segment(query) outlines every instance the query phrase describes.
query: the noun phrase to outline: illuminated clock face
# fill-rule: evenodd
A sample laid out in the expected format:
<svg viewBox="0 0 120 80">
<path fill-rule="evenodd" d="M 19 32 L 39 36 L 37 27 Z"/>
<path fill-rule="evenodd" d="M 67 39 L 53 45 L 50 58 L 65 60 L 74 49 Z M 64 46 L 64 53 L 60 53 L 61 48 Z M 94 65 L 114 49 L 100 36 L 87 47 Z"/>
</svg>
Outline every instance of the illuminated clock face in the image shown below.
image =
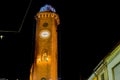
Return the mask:
<svg viewBox="0 0 120 80">
<path fill-rule="evenodd" d="M 40 32 L 40 37 L 43 38 L 48 38 L 50 36 L 50 32 L 48 30 L 44 30 Z"/>
</svg>

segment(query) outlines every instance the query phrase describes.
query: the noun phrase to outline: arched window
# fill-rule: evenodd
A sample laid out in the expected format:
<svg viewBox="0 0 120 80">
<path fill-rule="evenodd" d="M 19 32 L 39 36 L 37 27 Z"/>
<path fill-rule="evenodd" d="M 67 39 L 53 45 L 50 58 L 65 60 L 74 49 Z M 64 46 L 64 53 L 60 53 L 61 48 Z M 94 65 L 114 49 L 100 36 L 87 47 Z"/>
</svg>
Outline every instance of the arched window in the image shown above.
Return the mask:
<svg viewBox="0 0 120 80">
<path fill-rule="evenodd" d="M 42 50 L 41 61 L 48 61 L 48 50 L 47 49 L 44 49 Z"/>
</svg>

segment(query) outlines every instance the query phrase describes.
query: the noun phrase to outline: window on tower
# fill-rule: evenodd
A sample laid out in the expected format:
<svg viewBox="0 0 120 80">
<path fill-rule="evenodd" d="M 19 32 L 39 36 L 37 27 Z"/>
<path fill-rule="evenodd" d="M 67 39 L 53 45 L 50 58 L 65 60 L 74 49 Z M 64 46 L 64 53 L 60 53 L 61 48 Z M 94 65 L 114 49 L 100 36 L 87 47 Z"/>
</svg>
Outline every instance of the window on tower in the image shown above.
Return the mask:
<svg viewBox="0 0 120 80">
<path fill-rule="evenodd" d="M 44 61 L 48 61 L 48 52 L 45 48 L 42 52 L 41 60 Z"/>
<path fill-rule="evenodd" d="M 44 24 L 43 22 L 43 27 L 47 27 L 48 25 L 48 23 L 46 21 Z"/>
</svg>

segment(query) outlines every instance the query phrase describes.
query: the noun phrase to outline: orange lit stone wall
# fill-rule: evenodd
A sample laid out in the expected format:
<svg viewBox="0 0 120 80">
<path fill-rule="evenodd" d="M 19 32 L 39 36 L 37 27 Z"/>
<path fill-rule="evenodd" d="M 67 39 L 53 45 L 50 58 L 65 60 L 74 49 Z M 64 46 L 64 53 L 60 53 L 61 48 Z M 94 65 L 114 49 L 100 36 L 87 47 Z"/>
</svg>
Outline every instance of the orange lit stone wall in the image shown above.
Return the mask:
<svg viewBox="0 0 120 80">
<path fill-rule="evenodd" d="M 57 69 L 58 68 L 57 66 L 58 62 L 57 43 L 57 26 L 59 25 L 60 21 L 59 22 L 59 17 L 56 13 L 50 12 L 38 12 L 36 16 L 35 15 L 36 23 L 36 29 L 35 44 L 35 53 L 34 62 L 31 68 L 30 75 L 30 80 L 58 80 Z M 48 31 L 50 33 L 48 37 L 41 37 L 41 33 L 44 31 Z"/>
</svg>

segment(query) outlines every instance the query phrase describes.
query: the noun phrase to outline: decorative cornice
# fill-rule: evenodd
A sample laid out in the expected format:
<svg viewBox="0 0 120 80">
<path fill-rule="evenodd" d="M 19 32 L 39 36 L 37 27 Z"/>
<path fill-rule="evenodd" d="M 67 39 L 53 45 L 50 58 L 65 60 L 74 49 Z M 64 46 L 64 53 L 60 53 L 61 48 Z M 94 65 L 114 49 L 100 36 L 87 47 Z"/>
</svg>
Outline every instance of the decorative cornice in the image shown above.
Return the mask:
<svg viewBox="0 0 120 80">
<path fill-rule="evenodd" d="M 106 60 L 108 64 L 120 53 L 120 44 L 106 57 Z"/>
<path fill-rule="evenodd" d="M 38 19 L 44 18 L 42 19 L 49 18 L 54 18 L 56 21 L 58 26 L 60 24 L 60 20 L 58 14 L 51 12 L 38 12 L 35 17 L 36 21 Z"/>
</svg>

